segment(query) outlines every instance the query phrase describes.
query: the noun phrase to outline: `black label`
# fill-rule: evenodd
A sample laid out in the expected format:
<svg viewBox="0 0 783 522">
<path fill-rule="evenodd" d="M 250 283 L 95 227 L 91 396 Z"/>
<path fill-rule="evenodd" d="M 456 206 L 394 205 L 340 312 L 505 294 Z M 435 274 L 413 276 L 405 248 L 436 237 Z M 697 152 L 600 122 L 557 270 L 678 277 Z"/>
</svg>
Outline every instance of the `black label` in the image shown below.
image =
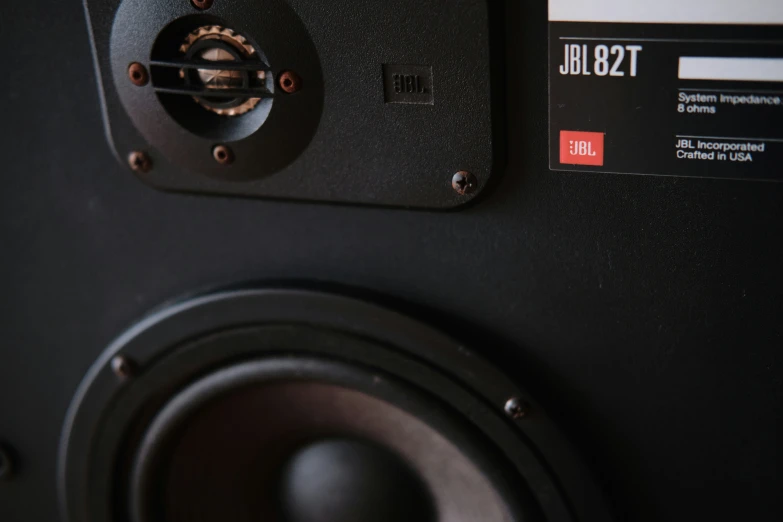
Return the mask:
<svg viewBox="0 0 783 522">
<path fill-rule="evenodd" d="M 553 170 L 588 171 L 783 181 L 783 26 L 744 26 L 553 22 L 550 26 L 550 166 Z"/>
</svg>

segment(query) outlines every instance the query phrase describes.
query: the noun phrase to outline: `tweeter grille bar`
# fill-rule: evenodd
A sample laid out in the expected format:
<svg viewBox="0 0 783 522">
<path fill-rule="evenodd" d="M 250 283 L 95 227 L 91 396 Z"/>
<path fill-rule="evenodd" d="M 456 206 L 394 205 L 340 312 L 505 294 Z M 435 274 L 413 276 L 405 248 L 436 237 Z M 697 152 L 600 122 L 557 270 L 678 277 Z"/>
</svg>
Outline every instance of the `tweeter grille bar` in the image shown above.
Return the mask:
<svg viewBox="0 0 783 522">
<path fill-rule="evenodd" d="M 271 71 L 270 67 L 262 62 L 234 61 L 195 60 L 154 60 L 149 63 L 152 71 L 153 87 L 156 92 L 163 93 L 199 97 L 222 98 L 273 98 L 274 94 L 262 85 L 243 88 L 223 88 L 219 89 L 187 85 L 183 83 L 170 81 L 172 76 L 155 74 L 153 69 L 176 69 L 180 71 L 197 70 L 222 70 L 254 72 L 257 74 Z"/>
<path fill-rule="evenodd" d="M 240 61 L 221 61 L 199 60 L 155 60 L 150 62 L 150 67 L 162 67 L 182 69 L 199 69 L 222 70 L 259 71 L 267 72 L 271 70 L 269 66 L 262 62 Z"/>
</svg>

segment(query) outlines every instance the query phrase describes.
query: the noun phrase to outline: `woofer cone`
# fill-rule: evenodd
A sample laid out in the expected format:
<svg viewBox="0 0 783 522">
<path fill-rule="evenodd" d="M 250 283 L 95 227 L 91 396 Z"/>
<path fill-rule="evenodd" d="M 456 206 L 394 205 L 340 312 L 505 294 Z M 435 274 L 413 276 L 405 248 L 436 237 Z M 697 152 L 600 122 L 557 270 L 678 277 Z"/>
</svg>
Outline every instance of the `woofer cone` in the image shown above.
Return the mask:
<svg viewBox="0 0 783 522">
<path fill-rule="evenodd" d="M 132 501 L 135 522 L 235 521 L 296 521 L 313 517 L 309 522 L 333 522 L 403 520 L 410 522 L 530 520 L 536 508 L 514 508 L 522 482 L 519 477 L 514 481 L 506 463 L 467 425 L 454 418 L 448 408 L 414 388 L 367 369 L 332 361 L 298 358 L 277 358 L 242 363 L 216 372 L 192 384 L 171 400 L 155 418 L 143 438 L 133 472 Z M 326 487 L 337 480 L 353 487 L 319 494 L 316 486 Z M 315 467 L 324 477 L 307 475 Z M 332 466 L 314 466 L 319 461 L 330 461 Z"/>
</svg>

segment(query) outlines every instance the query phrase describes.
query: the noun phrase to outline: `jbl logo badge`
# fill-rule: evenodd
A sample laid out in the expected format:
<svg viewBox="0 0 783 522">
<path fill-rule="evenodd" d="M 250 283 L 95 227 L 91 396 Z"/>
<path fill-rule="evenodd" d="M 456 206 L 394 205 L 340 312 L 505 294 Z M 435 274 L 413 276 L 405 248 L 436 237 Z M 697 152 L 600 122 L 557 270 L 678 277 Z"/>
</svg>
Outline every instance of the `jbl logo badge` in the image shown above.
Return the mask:
<svg viewBox="0 0 783 522">
<path fill-rule="evenodd" d="M 603 166 L 604 160 L 604 133 L 596 132 L 568 131 L 560 131 L 560 164 L 599 166 Z"/>
<path fill-rule="evenodd" d="M 423 94 L 427 92 L 422 79 L 420 75 L 395 74 L 392 76 L 395 94 Z"/>
<path fill-rule="evenodd" d="M 432 68 L 428 66 L 404 65 L 383 65 L 385 103 L 430 104 L 434 104 Z"/>
</svg>

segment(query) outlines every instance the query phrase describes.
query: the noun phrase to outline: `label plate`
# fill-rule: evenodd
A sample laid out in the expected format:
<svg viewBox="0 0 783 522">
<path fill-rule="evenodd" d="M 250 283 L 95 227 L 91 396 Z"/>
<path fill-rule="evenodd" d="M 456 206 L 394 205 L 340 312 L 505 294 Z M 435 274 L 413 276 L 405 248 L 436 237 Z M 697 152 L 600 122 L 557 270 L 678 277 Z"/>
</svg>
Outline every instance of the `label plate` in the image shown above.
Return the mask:
<svg viewBox="0 0 783 522">
<path fill-rule="evenodd" d="M 783 2 L 739 2 L 699 0 L 689 2 L 688 10 L 672 0 L 649 2 L 641 0 L 550 0 L 550 169 L 557 170 L 667 175 L 783 181 L 783 24 Z"/>
</svg>

